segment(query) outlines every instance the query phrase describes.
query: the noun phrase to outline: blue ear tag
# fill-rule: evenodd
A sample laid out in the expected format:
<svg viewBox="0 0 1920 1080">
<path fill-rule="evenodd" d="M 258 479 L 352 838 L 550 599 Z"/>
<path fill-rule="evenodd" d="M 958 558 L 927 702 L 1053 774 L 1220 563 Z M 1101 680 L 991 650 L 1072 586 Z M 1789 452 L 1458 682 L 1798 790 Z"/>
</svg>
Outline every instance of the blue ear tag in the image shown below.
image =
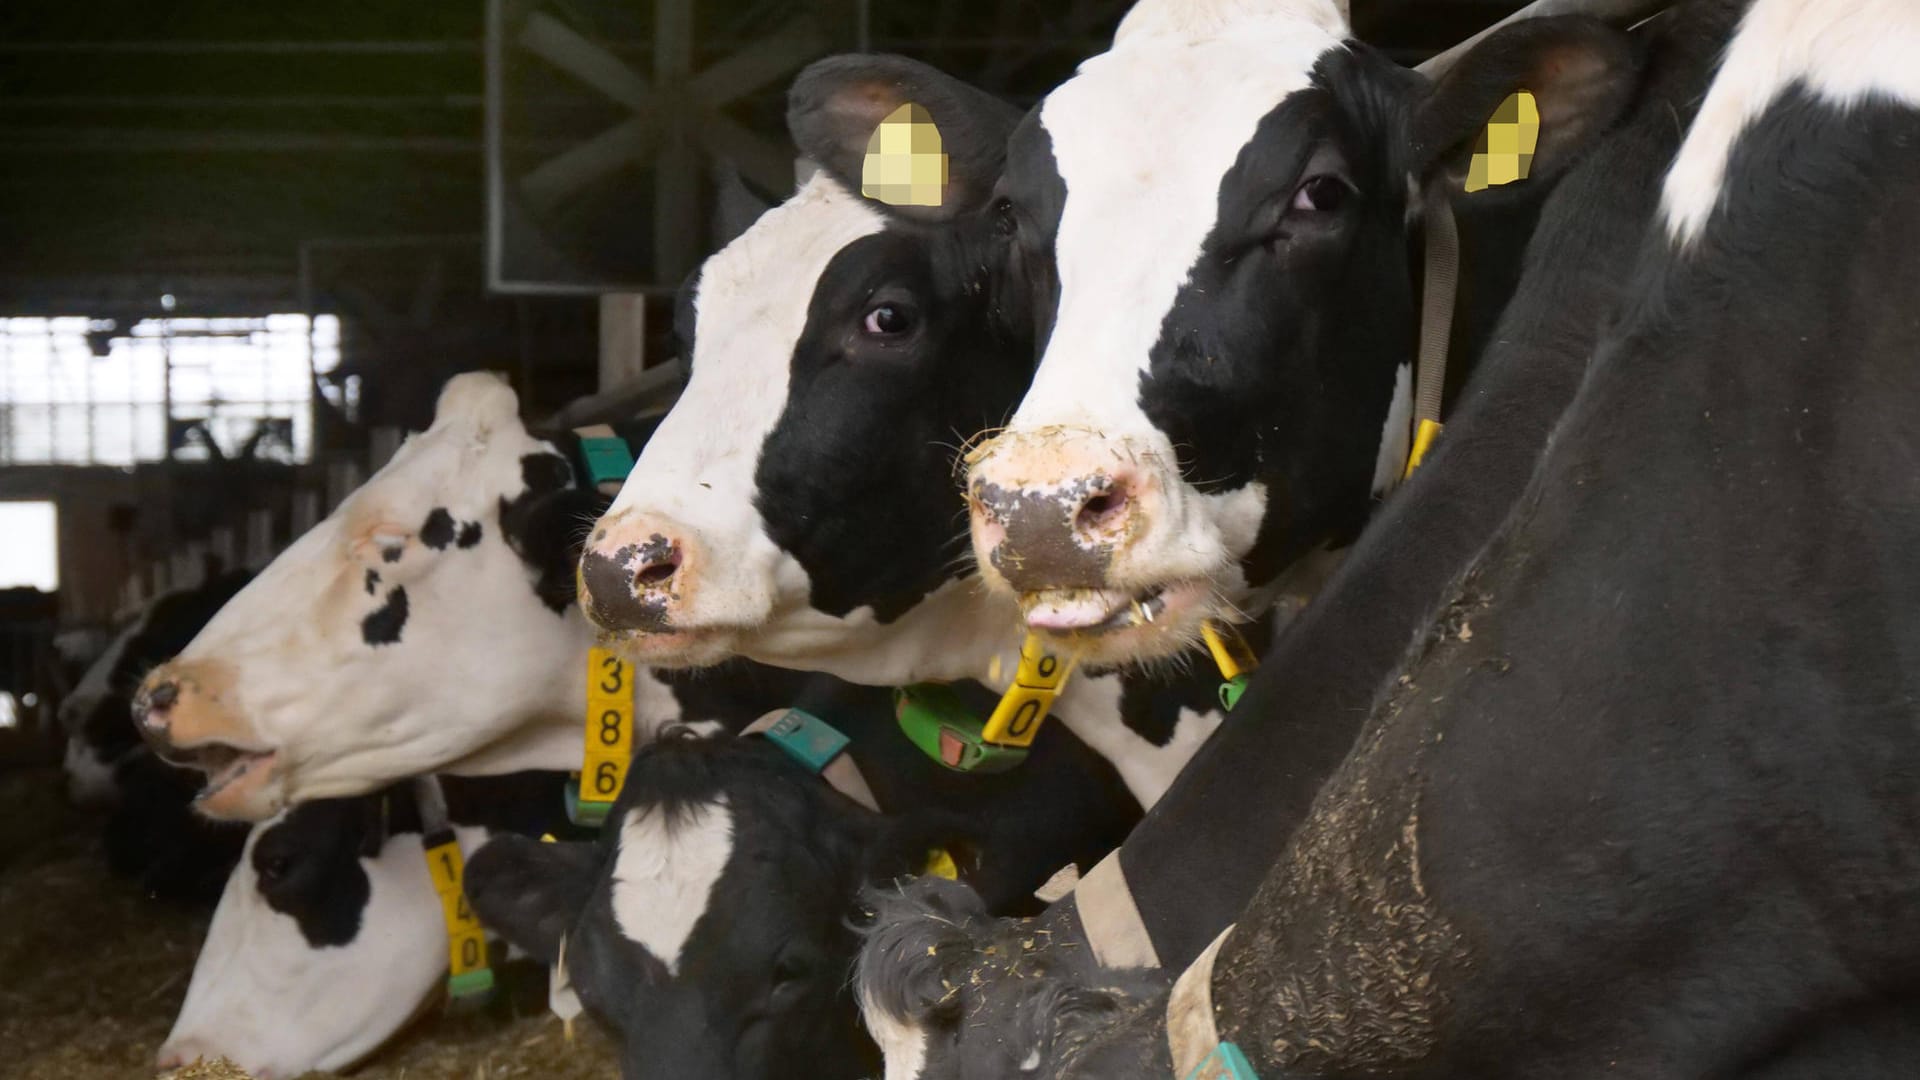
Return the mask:
<svg viewBox="0 0 1920 1080">
<path fill-rule="evenodd" d="M 1188 1074 L 1186 1080 L 1258 1080 L 1258 1076 L 1244 1053 L 1234 1043 L 1222 1041 Z"/>
<path fill-rule="evenodd" d="M 623 483 L 633 468 L 634 460 L 626 442 L 617 436 L 581 436 L 580 441 L 581 454 L 589 475 L 589 485 L 596 487 L 606 483 Z"/>
<path fill-rule="evenodd" d="M 761 734 L 778 745 L 788 754 L 817 774 L 823 771 L 850 743 L 850 738 L 814 715 L 797 708 L 790 708 L 787 713 Z"/>
</svg>

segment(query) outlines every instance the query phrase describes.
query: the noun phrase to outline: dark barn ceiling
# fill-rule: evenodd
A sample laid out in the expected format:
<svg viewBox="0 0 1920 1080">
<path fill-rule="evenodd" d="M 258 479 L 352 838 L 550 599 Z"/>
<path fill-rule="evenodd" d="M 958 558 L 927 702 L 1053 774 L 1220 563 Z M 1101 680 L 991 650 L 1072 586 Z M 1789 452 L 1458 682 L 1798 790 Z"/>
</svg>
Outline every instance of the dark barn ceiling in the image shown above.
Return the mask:
<svg viewBox="0 0 1920 1080">
<path fill-rule="evenodd" d="M 486 222 L 484 141 L 486 0 L 337 0 L 324 4 L 214 0 L 9 0 L 0 6 L 0 314 L 63 314 L 130 320 L 160 314 L 160 295 L 176 297 L 176 314 L 239 314 L 306 307 L 348 319 L 347 358 L 359 369 L 430 387 L 449 371 L 481 365 L 519 371 L 554 399 L 591 389 L 595 340 L 591 300 L 488 296 L 480 250 Z M 658 3 L 691 5 L 692 67 L 697 72 L 809 16 L 827 49 L 873 48 L 910 54 L 1025 104 L 1107 41 L 1129 0 L 744 0 L 505 0 L 540 5 L 591 31 L 637 73 L 651 69 Z M 1359 35 L 1410 63 L 1459 40 L 1518 6 L 1507 0 L 1353 0 Z M 726 105 L 733 122 L 782 143 L 783 74 Z M 586 95 L 576 129 L 589 129 L 608 102 Z M 562 143 L 567 124 L 551 132 L 508 136 Z M 636 202 L 654 186 L 645 172 L 633 174 Z M 698 194 L 686 214 L 702 216 L 712 197 Z"/>
</svg>

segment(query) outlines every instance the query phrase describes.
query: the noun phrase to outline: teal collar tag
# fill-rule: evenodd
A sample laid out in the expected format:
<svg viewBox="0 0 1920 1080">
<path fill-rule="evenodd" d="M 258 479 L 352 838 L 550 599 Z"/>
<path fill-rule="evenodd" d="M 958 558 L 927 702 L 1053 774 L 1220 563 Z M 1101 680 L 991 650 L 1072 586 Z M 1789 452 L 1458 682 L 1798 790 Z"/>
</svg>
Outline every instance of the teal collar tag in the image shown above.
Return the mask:
<svg viewBox="0 0 1920 1080">
<path fill-rule="evenodd" d="M 623 484 L 635 464 L 632 453 L 624 440 L 616 436 L 596 436 L 580 437 L 581 456 L 587 471 L 589 485 L 597 488 L 604 484 Z"/>
<path fill-rule="evenodd" d="M 917 683 L 894 691 L 896 719 L 906 736 L 928 756 L 951 770 L 965 772 L 997 773 L 1012 770 L 1025 761 L 1029 751 L 1024 747 L 990 743 L 982 736 L 986 724 L 970 711 L 950 687 L 934 683 Z"/>
<path fill-rule="evenodd" d="M 1246 1055 L 1234 1043 L 1222 1041 L 1188 1074 L 1186 1080 L 1259 1080 Z"/>
<path fill-rule="evenodd" d="M 822 773 L 832 761 L 840 755 L 850 743 L 849 737 L 816 716 L 797 708 L 791 708 L 770 727 L 759 733 L 779 746 L 789 755 L 817 774 Z"/>
</svg>

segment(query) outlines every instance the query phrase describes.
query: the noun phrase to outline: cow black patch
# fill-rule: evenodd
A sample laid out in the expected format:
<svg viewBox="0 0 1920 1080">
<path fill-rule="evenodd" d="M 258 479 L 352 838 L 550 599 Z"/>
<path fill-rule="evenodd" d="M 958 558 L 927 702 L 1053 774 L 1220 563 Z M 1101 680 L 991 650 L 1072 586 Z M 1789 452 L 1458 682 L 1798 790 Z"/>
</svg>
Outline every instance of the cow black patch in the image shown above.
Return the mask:
<svg viewBox="0 0 1920 1080">
<path fill-rule="evenodd" d="M 372 568 L 368 568 L 365 573 L 364 582 L 364 588 L 368 596 L 375 595 L 381 578 L 378 572 Z"/>
<path fill-rule="evenodd" d="M 1032 361 L 1024 292 L 992 270 L 1004 262 L 1004 240 L 985 214 L 937 229 L 892 221 L 886 231 L 853 241 L 834 256 L 816 281 L 806 324 L 790 361 L 790 387 L 784 411 L 759 452 L 754 501 L 772 539 L 807 569 L 813 607 L 836 616 L 870 605 L 881 622 L 891 621 L 962 570 L 968 543 L 966 519 L 956 498 L 955 454 L 965 439 L 1004 421 L 1028 385 Z M 910 330 L 884 337 L 866 334 L 861 324 L 877 302 L 911 313 Z"/>
<path fill-rule="evenodd" d="M 250 857 L 258 891 L 270 908 L 295 920 L 305 941 L 316 948 L 345 946 L 356 938 L 372 889 L 359 857 L 371 834 L 377 852 L 378 798 L 321 799 L 296 807 L 280 822 L 265 830 L 255 843 Z"/>
<path fill-rule="evenodd" d="M 457 547 L 464 549 L 469 549 L 477 545 L 483 537 L 482 523 L 476 521 L 461 523 L 456 542 Z"/>
<path fill-rule="evenodd" d="M 534 572 L 532 586 L 537 596 L 555 614 L 564 616 L 572 607 L 576 598 L 575 569 L 587 531 L 609 504 L 609 498 L 592 489 L 572 487 L 572 470 L 564 458 L 554 453 L 523 456 L 522 471 L 528 486 L 512 498 L 499 499 L 500 528 L 508 545 Z"/>
<path fill-rule="evenodd" d="M 443 507 L 437 507 L 429 512 L 419 532 L 420 539 L 426 546 L 434 550 L 443 550 L 455 540 L 455 522 L 448 510 Z"/>
<path fill-rule="evenodd" d="M 363 638 L 368 645 L 375 647 L 399 642 L 409 613 L 409 603 L 404 586 L 396 586 L 388 595 L 386 603 L 364 618 L 362 625 Z"/>
</svg>

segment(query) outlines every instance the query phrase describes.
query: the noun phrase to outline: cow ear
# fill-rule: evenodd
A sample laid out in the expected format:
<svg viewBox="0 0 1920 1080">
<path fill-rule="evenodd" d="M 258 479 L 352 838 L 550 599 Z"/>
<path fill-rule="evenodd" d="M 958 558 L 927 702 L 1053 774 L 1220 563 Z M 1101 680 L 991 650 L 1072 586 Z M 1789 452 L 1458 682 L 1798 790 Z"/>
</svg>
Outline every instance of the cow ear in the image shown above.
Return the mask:
<svg viewBox="0 0 1920 1080">
<path fill-rule="evenodd" d="M 1473 194 L 1528 180 L 1544 181 L 1566 168 L 1622 115 L 1637 84 L 1638 55 L 1627 35 L 1587 16 L 1565 16 L 1522 20 L 1489 36 L 1444 73 L 1412 117 L 1410 171 L 1424 187 L 1436 181 L 1453 192 Z"/>
<path fill-rule="evenodd" d="M 562 935 L 579 919 L 597 879 L 601 863 L 598 845 L 591 842 L 542 842 L 515 835 L 496 836 L 476 852 L 466 868 L 465 882 L 468 898 L 480 920 L 516 946 L 550 966 L 557 962 Z"/>
<path fill-rule="evenodd" d="M 1020 111 L 930 66 L 900 56 L 859 54 L 831 57 L 812 64 L 799 75 L 789 91 L 788 127 L 800 151 L 852 190 L 898 214 L 924 221 L 945 221 L 986 204 L 1002 170 L 1008 138 L 1021 117 Z"/>
</svg>

